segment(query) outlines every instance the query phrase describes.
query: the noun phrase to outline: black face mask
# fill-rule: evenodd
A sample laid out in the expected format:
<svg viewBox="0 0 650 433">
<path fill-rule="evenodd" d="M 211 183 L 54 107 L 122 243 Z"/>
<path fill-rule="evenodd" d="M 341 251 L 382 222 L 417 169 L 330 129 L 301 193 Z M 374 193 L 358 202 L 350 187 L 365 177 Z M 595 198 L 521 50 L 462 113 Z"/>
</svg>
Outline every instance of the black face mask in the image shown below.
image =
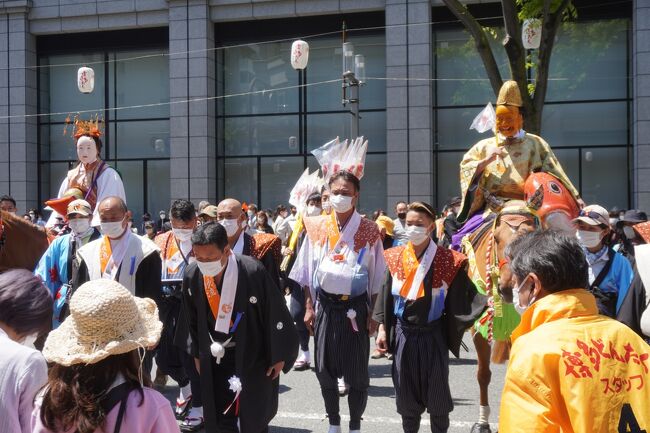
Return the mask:
<svg viewBox="0 0 650 433">
<path fill-rule="evenodd" d="M 399 213 L 397 214 L 398 218 L 402 220 L 406 218 L 406 214 L 405 212 L 403 213 Z"/>
</svg>

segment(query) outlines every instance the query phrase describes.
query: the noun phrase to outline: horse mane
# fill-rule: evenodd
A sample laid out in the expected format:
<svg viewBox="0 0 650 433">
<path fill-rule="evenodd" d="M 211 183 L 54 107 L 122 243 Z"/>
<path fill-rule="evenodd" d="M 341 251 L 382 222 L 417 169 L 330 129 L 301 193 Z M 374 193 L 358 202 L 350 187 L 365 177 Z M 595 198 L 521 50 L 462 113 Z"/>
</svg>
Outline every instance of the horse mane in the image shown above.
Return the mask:
<svg viewBox="0 0 650 433">
<path fill-rule="evenodd" d="M 21 268 L 33 271 L 39 259 L 48 247 L 48 238 L 45 231 L 22 218 L 7 212 L 0 210 L 0 221 L 2 225 L 2 242 L 0 245 L 0 272 L 13 268 Z"/>
<path fill-rule="evenodd" d="M 23 218 L 8 212 L 0 210 L 0 220 L 4 224 L 11 226 L 16 226 L 19 228 L 26 230 L 33 229 L 34 227 L 32 223 L 27 221 Z"/>
</svg>

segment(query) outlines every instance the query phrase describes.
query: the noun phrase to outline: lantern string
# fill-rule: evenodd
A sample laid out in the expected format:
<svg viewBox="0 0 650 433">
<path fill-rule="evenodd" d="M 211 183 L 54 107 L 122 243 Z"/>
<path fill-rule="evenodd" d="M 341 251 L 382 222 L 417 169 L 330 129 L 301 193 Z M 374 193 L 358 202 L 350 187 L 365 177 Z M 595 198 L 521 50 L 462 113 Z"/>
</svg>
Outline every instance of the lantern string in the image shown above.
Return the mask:
<svg viewBox="0 0 650 433">
<path fill-rule="evenodd" d="M 343 79 L 338 78 L 328 80 L 310 83 L 244 92 L 216 96 L 204 97 L 200 97 L 178 100 L 155 103 L 103 108 L 80 110 L 74 110 L 44 113 L 17 115 L 8 115 L 0 116 L 0 120 L 16 119 L 21 118 L 35 118 L 49 116 L 56 116 L 74 114 L 96 113 L 105 111 L 112 112 L 135 109 L 139 109 L 190 103 L 225 99 L 237 97 L 261 95 L 282 91 L 312 87 L 336 83 L 341 83 Z M 437 81 L 446 82 L 489 82 L 489 78 L 429 78 L 407 77 L 367 77 L 365 81 L 376 81 L 433 82 Z M 548 81 L 570 81 L 570 78 L 549 78 Z"/>
<path fill-rule="evenodd" d="M 4 67 L 0 67 L 0 71 L 7 70 L 22 70 L 26 69 L 35 70 L 62 67 L 74 67 L 96 65 L 110 64 L 162 57 L 172 57 L 199 53 L 203 53 L 259 45 L 291 41 L 302 39 L 312 39 L 327 36 L 341 34 L 342 30 L 332 31 L 294 37 L 228 45 L 216 47 L 192 50 L 146 54 L 136 56 L 87 62 L 63 63 L 39 65 Z M 347 32 L 360 32 L 395 28 L 421 26 L 430 26 L 444 24 L 460 23 L 460 20 L 450 20 L 448 21 L 435 21 L 416 23 L 392 24 L 392 25 L 350 28 L 346 29 Z M 493 20 L 502 18 L 502 16 L 476 18 L 477 21 Z"/>
</svg>

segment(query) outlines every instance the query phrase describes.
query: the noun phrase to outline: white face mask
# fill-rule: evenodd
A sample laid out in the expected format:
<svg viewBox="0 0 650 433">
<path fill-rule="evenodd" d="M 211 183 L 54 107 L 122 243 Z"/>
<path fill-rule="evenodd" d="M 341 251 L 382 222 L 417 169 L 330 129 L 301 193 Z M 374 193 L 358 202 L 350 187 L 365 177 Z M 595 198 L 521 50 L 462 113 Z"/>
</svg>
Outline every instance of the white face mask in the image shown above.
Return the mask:
<svg viewBox="0 0 650 433">
<path fill-rule="evenodd" d="M 602 232 L 593 232 L 581 230 L 576 231 L 576 237 L 579 243 L 586 248 L 594 248 L 600 245 Z"/>
<path fill-rule="evenodd" d="M 237 231 L 241 226 L 240 223 L 238 223 L 237 219 L 221 219 L 217 222 L 223 226 L 226 231 L 228 237 L 231 237 L 235 235 Z"/>
<path fill-rule="evenodd" d="M 86 136 L 81 136 L 77 142 L 77 154 L 80 161 L 85 164 L 89 164 L 94 163 L 97 159 L 97 148 L 95 143 L 93 139 Z"/>
<path fill-rule="evenodd" d="M 181 243 L 190 241 L 193 233 L 193 229 L 182 229 L 172 228 L 172 231 L 174 235 L 178 240 Z"/>
<path fill-rule="evenodd" d="M 161 220 L 165 220 L 166 216 L 166 214 L 164 213 L 160 213 L 159 216 Z"/>
<path fill-rule="evenodd" d="M 632 240 L 636 238 L 636 233 L 632 227 L 630 226 L 624 226 L 623 228 L 623 232 L 625 236 L 628 240 Z"/>
<path fill-rule="evenodd" d="M 518 314 L 522 315 L 535 300 L 534 297 L 529 300 L 528 306 L 522 306 L 519 299 L 520 291 L 522 287 L 525 283 L 526 279 L 523 280 L 521 284 L 517 285 L 512 289 L 513 299 L 513 305 Z"/>
<path fill-rule="evenodd" d="M 213 277 L 219 274 L 223 270 L 224 266 L 219 259 L 218 261 L 206 262 L 202 262 L 198 261 L 196 262 L 199 269 L 203 276 L 209 277 Z"/>
<path fill-rule="evenodd" d="M 76 236 L 83 234 L 90 229 L 90 221 L 84 217 L 80 219 L 76 219 L 70 220 L 68 225 Z"/>
<path fill-rule="evenodd" d="M 256 214 L 252 211 L 250 210 L 246 212 L 248 213 L 247 214 L 249 218 L 251 218 Z"/>
<path fill-rule="evenodd" d="M 323 201 L 322 204 L 322 209 L 325 213 L 329 214 L 331 210 L 331 205 L 329 201 Z"/>
<path fill-rule="evenodd" d="M 32 348 L 34 348 L 34 344 L 38 337 L 38 333 L 34 333 L 25 337 L 20 343 L 22 345 Z"/>
<path fill-rule="evenodd" d="M 306 214 L 308 216 L 316 216 L 320 215 L 321 211 L 321 208 L 314 205 L 311 205 L 307 207 Z"/>
<path fill-rule="evenodd" d="M 113 239 L 118 238 L 124 233 L 125 229 L 123 226 L 123 220 L 118 222 L 104 222 L 100 223 L 100 226 L 102 234 L 108 237 Z"/>
<path fill-rule="evenodd" d="M 353 197 L 349 196 L 345 196 L 340 194 L 332 194 L 330 197 L 330 202 L 332 207 L 336 212 L 340 213 L 344 213 L 349 211 L 353 207 L 352 204 Z"/>
<path fill-rule="evenodd" d="M 412 244 L 417 246 L 425 242 L 428 237 L 427 229 L 425 227 L 415 226 L 406 226 L 406 234 L 409 240 Z"/>
</svg>

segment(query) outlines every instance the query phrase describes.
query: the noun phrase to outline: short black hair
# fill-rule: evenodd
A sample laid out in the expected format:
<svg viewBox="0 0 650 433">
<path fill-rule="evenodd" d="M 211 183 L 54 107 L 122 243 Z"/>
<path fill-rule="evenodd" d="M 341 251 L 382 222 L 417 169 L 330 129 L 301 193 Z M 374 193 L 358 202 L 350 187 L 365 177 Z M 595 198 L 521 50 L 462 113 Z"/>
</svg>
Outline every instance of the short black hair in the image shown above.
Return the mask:
<svg viewBox="0 0 650 433">
<path fill-rule="evenodd" d="M 53 305 L 52 296 L 39 277 L 26 270 L 14 269 L 0 275 L 0 321 L 22 337 L 37 332 L 41 334 L 50 330 L 53 312 Z"/>
<path fill-rule="evenodd" d="M 395 207 L 396 209 L 398 205 L 403 204 L 407 206 L 408 206 L 408 203 L 405 201 L 400 200 L 395 203 Z"/>
<path fill-rule="evenodd" d="M 222 251 L 228 243 L 228 237 L 225 228 L 220 224 L 218 222 L 210 221 L 198 227 L 194 232 L 191 239 L 193 245 L 198 245 L 200 246 L 213 244 Z"/>
<path fill-rule="evenodd" d="M 191 201 L 183 199 L 179 199 L 174 201 L 171 206 L 170 210 L 170 214 L 171 218 L 178 219 L 186 222 L 190 221 L 196 217 L 196 211 L 194 205 Z"/>
<path fill-rule="evenodd" d="M 328 180 L 328 185 L 331 190 L 331 185 L 337 180 L 342 179 L 345 181 L 352 183 L 355 188 L 355 191 L 358 192 L 360 191 L 360 180 L 353 174 L 349 171 L 345 170 L 341 170 L 330 177 L 329 182 Z"/>
<path fill-rule="evenodd" d="M 17 206 L 16 202 L 14 198 L 8 195 L 4 195 L 0 197 L 0 202 L 4 201 L 8 201 L 12 203 L 15 208 Z"/>
<path fill-rule="evenodd" d="M 536 274 L 545 290 L 552 293 L 564 290 L 588 287 L 588 265 L 583 250 L 577 241 L 575 237 L 556 231 L 548 230 L 542 231 L 538 230 L 518 237 L 509 244 L 505 253 L 510 261 L 510 268 L 520 283 L 530 273 Z"/>
<path fill-rule="evenodd" d="M 321 201 L 321 194 L 317 192 L 310 194 L 306 202 L 308 203 L 311 201 L 316 201 L 320 203 Z"/>
</svg>

